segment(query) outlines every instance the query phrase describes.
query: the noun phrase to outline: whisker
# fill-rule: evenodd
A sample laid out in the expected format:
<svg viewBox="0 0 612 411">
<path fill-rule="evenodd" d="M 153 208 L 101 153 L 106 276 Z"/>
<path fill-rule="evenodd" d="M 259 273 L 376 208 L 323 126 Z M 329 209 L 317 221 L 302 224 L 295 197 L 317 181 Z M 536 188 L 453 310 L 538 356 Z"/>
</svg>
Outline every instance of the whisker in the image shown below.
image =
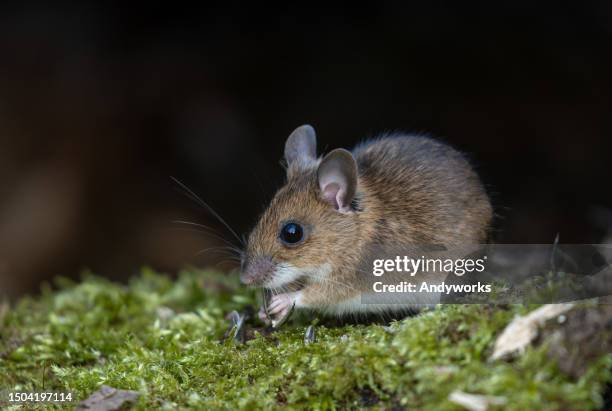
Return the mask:
<svg viewBox="0 0 612 411">
<path fill-rule="evenodd" d="M 322 282 L 326 282 L 339 285 L 347 288 L 352 290 L 356 289 L 355 287 L 349 284 L 346 284 L 339 281 L 323 275 L 319 273 L 312 273 L 311 272 L 310 277 L 320 281 Z"/>
<path fill-rule="evenodd" d="M 172 228 L 172 230 L 191 232 L 194 232 L 206 235 L 207 236 L 213 237 L 220 241 L 221 241 L 228 245 L 228 246 L 235 247 L 235 245 L 212 230 L 210 229 L 207 231 L 190 228 L 182 228 L 178 227 L 176 228 Z M 201 227 L 198 224 L 178 221 L 173 221 L 173 223 L 186 224 L 192 225 L 197 227 Z M 206 226 L 201 226 L 204 227 Z M 235 248 L 238 249 L 240 248 Z"/>
<path fill-rule="evenodd" d="M 224 259 L 219 261 L 215 264 L 215 268 L 219 268 L 222 264 L 229 263 L 233 263 L 231 262 L 233 261 Z"/>
<path fill-rule="evenodd" d="M 245 243 L 240 237 L 222 217 L 209 205 L 203 200 L 184 184 L 176 178 L 172 176 L 169 177 L 177 184 L 195 201 L 200 205 L 208 210 L 214 217 L 218 219 L 231 234 L 237 239 L 239 243 L 244 247 Z"/>
<path fill-rule="evenodd" d="M 213 252 L 222 253 L 235 260 L 236 261 L 241 261 L 241 259 L 238 255 L 234 254 L 237 250 L 232 249 L 228 247 L 210 247 L 205 249 L 198 251 L 196 255 L 198 256 L 203 254 L 207 252 Z"/>
</svg>

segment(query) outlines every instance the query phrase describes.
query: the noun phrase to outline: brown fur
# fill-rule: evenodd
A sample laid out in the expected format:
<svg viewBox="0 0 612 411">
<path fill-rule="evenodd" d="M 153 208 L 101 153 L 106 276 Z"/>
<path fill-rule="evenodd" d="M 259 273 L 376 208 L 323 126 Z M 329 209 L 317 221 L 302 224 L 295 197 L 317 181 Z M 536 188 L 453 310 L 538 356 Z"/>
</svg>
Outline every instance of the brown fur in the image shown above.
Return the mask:
<svg viewBox="0 0 612 411">
<path fill-rule="evenodd" d="M 358 184 L 354 212 L 347 214 L 340 213 L 321 199 L 316 170 L 319 161 L 307 166 L 298 163 L 289 167 L 287 183 L 279 190 L 249 237 L 246 253 L 246 260 L 259 256 L 269 256 L 275 262 L 289 262 L 297 267 L 319 266 L 327 263 L 331 265 L 332 271 L 327 281 L 311 281 L 307 278 L 301 281 L 304 305 L 318 308 L 323 308 L 355 296 L 364 290 L 366 273 L 359 272 L 360 260 L 375 247 L 396 247 L 429 244 L 457 245 L 482 243 L 486 241 L 492 217 L 492 209 L 487 195 L 478 177 L 462 154 L 443 143 L 421 136 L 393 135 L 371 140 L 356 147 L 352 152 L 358 167 Z M 307 238 L 303 243 L 293 248 L 286 247 L 278 239 L 280 229 L 287 220 L 297 220 L 306 228 Z"/>
</svg>

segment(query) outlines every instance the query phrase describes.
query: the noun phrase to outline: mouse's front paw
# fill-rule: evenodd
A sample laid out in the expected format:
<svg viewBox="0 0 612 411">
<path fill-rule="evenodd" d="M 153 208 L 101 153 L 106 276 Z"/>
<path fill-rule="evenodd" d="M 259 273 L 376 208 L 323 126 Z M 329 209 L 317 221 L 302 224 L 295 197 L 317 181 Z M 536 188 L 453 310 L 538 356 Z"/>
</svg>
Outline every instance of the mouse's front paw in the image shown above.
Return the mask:
<svg viewBox="0 0 612 411">
<path fill-rule="evenodd" d="M 292 293 L 273 295 L 267 308 L 267 314 L 263 308 L 262 309 L 259 314 L 260 319 L 261 319 L 268 324 L 271 323 L 274 328 L 278 327 L 288 319 L 294 309 L 298 296 L 298 292 Z"/>
<path fill-rule="evenodd" d="M 265 306 L 262 306 L 259 311 L 258 314 L 258 318 L 267 325 L 269 325 L 271 324 L 271 320 L 269 316 Z"/>
</svg>

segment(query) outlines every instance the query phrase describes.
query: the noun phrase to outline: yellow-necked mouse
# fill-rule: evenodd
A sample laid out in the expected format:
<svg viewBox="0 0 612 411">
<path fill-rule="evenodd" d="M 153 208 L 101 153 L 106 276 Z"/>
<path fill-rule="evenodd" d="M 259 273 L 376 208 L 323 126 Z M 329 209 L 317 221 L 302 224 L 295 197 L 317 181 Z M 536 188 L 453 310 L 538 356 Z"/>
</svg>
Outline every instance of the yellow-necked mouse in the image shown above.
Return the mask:
<svg viewBox="0 0 612 411">
<path fill-rule="evenodd" d="M 242 280 L 245 284 L 267 288 L 273 293 L 267 312 L 274 318 L 283 318 L 293 306 L 340 314 L 368 311 L 368 306 L 360 304 L 359 297 L 368 283 L 368 273 L 359 269 L 363 256 L 371 252 L 372 247 L 397 247 L 419 244 L 463 245 L 485 243 L 492 218 L 492 207 L 480 179 L 462 154 L 447 145 L 428 137 L 399 134 L 386 135 L 361 143 L 351 151 L 336 149 L 322 157 L 317 157 L 315 130 L 306 124 L 293 131 L 286 141 L 284 156 L 287 164 L 287 182 L 277 193 L 249 236 L 243 259 Z"/>
</svg>

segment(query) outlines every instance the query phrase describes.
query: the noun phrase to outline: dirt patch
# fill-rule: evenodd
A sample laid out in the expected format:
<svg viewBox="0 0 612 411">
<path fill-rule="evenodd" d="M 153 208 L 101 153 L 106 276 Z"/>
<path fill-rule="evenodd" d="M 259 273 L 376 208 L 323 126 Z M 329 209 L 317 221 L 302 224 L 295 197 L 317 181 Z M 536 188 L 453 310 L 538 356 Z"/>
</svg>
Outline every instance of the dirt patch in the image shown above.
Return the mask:
<svg viewBox="0 0 612 411">
<path fill-rule="evenodd" d="M 556 319 L 549 321 L 541 331 L 538 341 L 548 343 L 548 352 L 549 358 L 556 360 L 561 370 L 574 378 L 578 378 L 583 375 L 592 361 L 612 351 L 612 304 L 603 304 L 592 307 L 577 307 Z"/>
</svg>

